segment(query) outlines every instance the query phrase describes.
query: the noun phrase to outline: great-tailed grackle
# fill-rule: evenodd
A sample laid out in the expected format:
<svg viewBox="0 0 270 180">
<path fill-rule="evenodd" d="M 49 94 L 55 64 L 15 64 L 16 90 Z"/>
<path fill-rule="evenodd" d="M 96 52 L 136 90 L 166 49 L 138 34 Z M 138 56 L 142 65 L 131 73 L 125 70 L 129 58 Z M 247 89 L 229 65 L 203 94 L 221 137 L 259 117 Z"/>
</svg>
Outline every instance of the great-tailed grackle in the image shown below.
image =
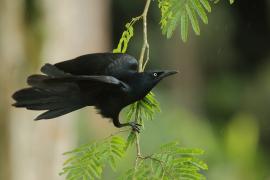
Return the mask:
<svg viewBox="0 0 270 180">
<path fill-rule="evenodd" d="M 111 118 L 116 127 L 132 126 L 133 130 L 139 131 L 139 124 L 132 122 L 123 124 L 119 122 L 119 112 L 126 106 L 145 97 L 156 84 L 163 78 L 176 73 L 176 71 L 155 71 L 137 72 L 138 64 L 136 59 L 128 54 L 99 53 L 80 56 L 74 59 L 60 62 L 53 65 L 45 64 L 40 71 L 46 75 L 37 74 L 29 76 L 27 82 L 31 87 L 20 90 L 14 93 L 12 97 L 16 101 L 13 105 L 16 107 L 23 107 L 32 110 L 48 110 L 35 118 L 35 120 L 48 119 L 54 118 L 60 116 L 87 106 L 95 106 L 103 117 Z"/>
</svg>

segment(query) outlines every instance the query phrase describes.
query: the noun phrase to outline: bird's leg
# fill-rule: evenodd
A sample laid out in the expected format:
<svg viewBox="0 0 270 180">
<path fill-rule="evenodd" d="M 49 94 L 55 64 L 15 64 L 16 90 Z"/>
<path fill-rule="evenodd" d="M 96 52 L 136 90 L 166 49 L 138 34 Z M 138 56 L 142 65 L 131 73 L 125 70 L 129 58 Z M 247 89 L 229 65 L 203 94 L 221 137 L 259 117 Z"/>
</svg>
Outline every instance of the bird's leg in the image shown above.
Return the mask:
<svg viewBox="0 0 270 180">
<path fill-rule="evenodd" d="M 141 124 L 139 124 L 133 121 L 134 122 L 124 123 L 123 124 L 121 123 L 120 122 L 118 118 L 114 118 L 113 120 L 113 124 L 117 127 L 119 128 L 127 126 L 129 126 L 133 129 L 132 130 L 137 132 L 140 133 L 140 128 Z"/>
<path fill-rule="evenodd" d="M 131 122 L 127 123 L 131 126 L 132 130 L 137 132 L 140 133 L 140 128 L 141 124 L 139 124 L 133 121 L 134 122 Z"/>
</svg>

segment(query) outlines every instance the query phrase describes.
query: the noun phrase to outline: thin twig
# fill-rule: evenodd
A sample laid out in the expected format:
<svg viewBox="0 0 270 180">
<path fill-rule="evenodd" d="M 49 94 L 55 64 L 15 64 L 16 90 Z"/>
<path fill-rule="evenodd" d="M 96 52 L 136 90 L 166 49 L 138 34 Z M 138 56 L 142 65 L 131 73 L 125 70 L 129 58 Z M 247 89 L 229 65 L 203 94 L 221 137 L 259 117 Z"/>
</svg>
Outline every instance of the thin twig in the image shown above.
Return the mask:
<svg viewBox="0 0 270 180">
<path fill-rule="evenodd" d="M 147 48 L 147 54 L 146 59 L 144 63 L 142 71 L 143 69 L 143 72 L 149 60 L 149 52 L 150 54 L 149 49 L 149 45 L 148 42 L 146 46 Z"/>
<path fill-rule="evenodd" d="M 133 18 L 132 19 L 130 23 L 131 27 L 132 26 L 138 21 L 142 18 L 142 15 L 138 16 Z"/>
<path fill-rule="evenodd" d="M 139 162 L 140 158 L 142 157 L 140 147 L 139 134 L 136 132 L 134 132 L 136 137 L 135 136 L 136 140 L 135 142 L 136 148 L 136 153 L 137 151 L 136 157 L 134 169 L 134 174 L 133 179 L 135 179 L 135 176 Z M 136 124 L 138 122 L 139 114 L 138 109 L 139 111 L 138 107 L 138 103 L 136 106 L 135 119 Z"/>
</svg>

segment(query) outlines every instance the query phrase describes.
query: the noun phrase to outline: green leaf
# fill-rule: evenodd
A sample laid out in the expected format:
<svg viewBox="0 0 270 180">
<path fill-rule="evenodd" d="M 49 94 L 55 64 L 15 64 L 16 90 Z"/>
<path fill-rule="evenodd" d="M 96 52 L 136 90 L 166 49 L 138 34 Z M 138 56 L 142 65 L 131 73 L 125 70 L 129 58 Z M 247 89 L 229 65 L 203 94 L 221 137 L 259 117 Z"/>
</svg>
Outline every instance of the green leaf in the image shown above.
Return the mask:
<svg viewBox="0 0 270 180">
<path fill-rule="evenodd" d="M 126 145 L 125 144 L 125 142 L 123 138 L 118 136 L 113 136 L 111 140 L 111 143 L 114 144 L 122 146 Z"/>
<path fill-rule="evenodd" d="M 180 12 L 177 12 L 174 16 L 173 18 L 172 16 L 170 23 L 168 24 L 167 31 L 167 38 L 171 38 L 173 33 L 177 26 L 177 22 L 179 18 L 180 14 Z"/>
<path fill-rule="evenodd" d="M 199 174 L 190 172 L 191 171 L 185 171 L 181 173 L 179 178 L 182 179 L 198 180 L 201 180 L 206 179 L 206 178 Z"/>
<path fill-rule="evenodd" d="M 200 35 L 200 31 L 199 24 L 197 19 L 193 8 L 188 4 L 185 5 L 188 16 L 191 22 L 192 27 L 196 35 Z"/>
<path fill-rule="evenodd" d="M 203 162 L 203 161 L 196 158 L 192 158 L 191 163 L 200 168 L 204 170 L 208 170 L 208 168 L 207 164 Z"/>
<path fill-rule="evenodd" d="M 184 42 L 186 42 L 188 37 L 188 17 L 186 12 L 184 12 L 181 16 L 181 30 L 180 34 L 181 32 L 181 37 Z"/>
<path fill-rule="evenodd" d="M 166 144 L 165 144 L 160 147 L 161 152 L 165 152 L 170 153 L 168 152 L 176 151 L 178 148 L 179 143 L 177 142 L 171 142 Z"/>
<path fill-rule="evenodd" d="M 136 136 L 136 134 L 132 131 L 131 131 L 128 136 L 126 143 L 126 144 L 125 150 L 127 150 L 129 146 L 133 144 L 135 140 Z"/>
<path fill-rule="evenodd" d="M 91 161 L 89 161 L 84 168 L 83 168 L 86 175 L 92 177 L 90 176 L 99 178 L 101 175 L 99 172 L 101 172 L 96 168 L 98 167 L 95 167 Z"/>
<path fill-rule="evenodd" d="M 179 25 L 180 30 L 181 38 L 185 43 L 187 41 L 188 35 L 189 22 L 190 22 L 194 31 L 196 35 L 200 35 L 200 29 L 198 19 L 198 17 L 202 20 L 204 24 L 208 24 L 208 19 L 207 12 L 211 12 L 211 7 L 209 3 L 209 0 L 159 0 L 159 7 L 161 11 L 161 18 L 160 22 L 161 26 L 162 34 L 166 35 L 167 38 L 171 38 L 174 32 Z"/>
<path fill-rule="evenodd" d="M 201 3 L 204 7 L 210 14 L 211 11 L 211 7 L 208 1 L 209 0 L 200 0 Z"/>
<path fill-rule="evenodd" d="M 177 150 L 177 154 L 178 153 L 182 155 L 190 155 L 188 156 L 203 155 L 204 153 L 204 151 L 200 149 L 194 148 L 180 148 Z"/>
<path fill-rule="evenodd" d="M 114 156 L 109 156 L 108 160 L 109 162 L 110 167 L 114 170 L 116 169 L 116 163 L 114 158 L 112 157 Z"/>
<path fill-rule="evenodd" d="M 193 6 L 193 7 L 197 12 L 197 13 L 204 23 L 204 24 L 208 24 L 208 20 L 207 15 L 205 11 L 199 1 L 200 0 L 193 0 L 191 1 Z"/>
</svg>

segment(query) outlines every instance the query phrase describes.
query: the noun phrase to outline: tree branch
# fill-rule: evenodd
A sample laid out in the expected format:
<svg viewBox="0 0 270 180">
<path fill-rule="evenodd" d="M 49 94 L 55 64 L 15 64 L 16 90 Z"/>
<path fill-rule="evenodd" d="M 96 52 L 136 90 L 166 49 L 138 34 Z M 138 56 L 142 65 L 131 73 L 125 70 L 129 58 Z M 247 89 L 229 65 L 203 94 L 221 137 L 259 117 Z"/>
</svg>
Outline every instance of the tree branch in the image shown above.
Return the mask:
<svg viewBox="0 0 270 180">
<path fill-rule="evenodd" d="M 143 43 L 140 55 L 139 61 L 138 71 L 142 73 L 146 65 L 149 60 L 149 46 L 147 38 L 147 18 L 148 10 L 150 6 L 151 0 L 147 0 L 145 5 L 144 10 L 141 16 L 138 16 L 141 18 L 142 16 L 143 22 Z M 135 140 L 137 154 L 136 157 L 134 170 L 135 170 L 134 174 L 135 174 L 139 163 L 140 159 L 144 158 L 143 157 L 141 153 L 140 146 L 139 134 L 135 132 L 136 134 L 136 142 Z M 145 51 L 147 50 L 146 55 L 146 59 L 144 63 L 144 61 Z M 135 121 L 138 122 L 138 116 L 136 115 Z M 135 179 L 134 175 L 133 178 L 134 179 Z M 137 112 L 136 114 L 138 114 Z"/>
<path fill-rule="evenodd" d="M 150 6 L 151 0 L 147 0 L 145 6 L 144 10 L 142 14 L 143 22 L 143 43 L 140 55 L 139 62 L 139 67 L 138 71 L 141 72 L 143 71 L 149 59 L 149 46 L 147 38 L 147 17 L 149 6 Z M 147 49 L 147 56 L 145 62 L 144 64 L 144 58 L 145 52 Z"/>
</svg>

